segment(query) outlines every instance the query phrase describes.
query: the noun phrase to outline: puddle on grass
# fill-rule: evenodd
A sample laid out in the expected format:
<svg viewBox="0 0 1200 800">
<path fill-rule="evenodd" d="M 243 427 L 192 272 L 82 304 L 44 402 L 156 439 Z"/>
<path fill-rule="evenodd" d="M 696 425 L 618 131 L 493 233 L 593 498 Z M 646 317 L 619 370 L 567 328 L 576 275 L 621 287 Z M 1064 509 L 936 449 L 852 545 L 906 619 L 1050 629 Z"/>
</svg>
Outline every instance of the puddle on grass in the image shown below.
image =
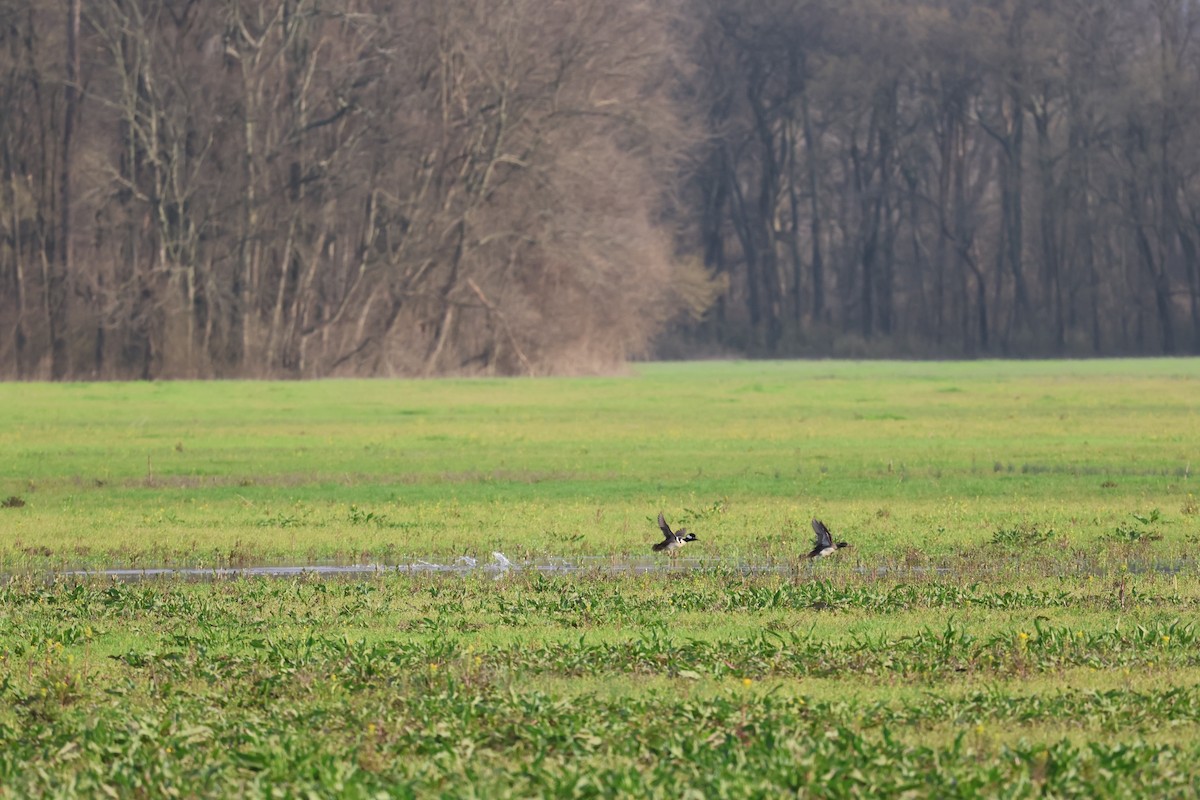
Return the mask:
<svg viewBox="0 0 1200 800">
<path fill-rule="evenodd" d="M 771 575 L 794 576 L 821 571 L 817 563 L 801 562 L 752 561 L 702 558 L 623 558 L 602 556 L 556 557 L 517 562 L 496 551 L 489 560 L 463 556 L 448 562 L 419 560 L 392 564 L 364 564 L 248 565 L 233 567 L 125 568 L 64 569 L 26 573 L 49 578 L 104 579 L 129 582 L 174 579 L 204 581 L 232 580 L 242 578 L 366 578 L 391 574 L 489 575 L 498 580 L 513 573 L 618 575 L 669 574 L 708 572 L 747 575 Z M 876 577 L 903 577 L 922 578 L 932 576 L 977 575 L 1021 570 L 1021 561 L 1005 559 L 985 567 L 975 564 L 968 569 L 940 566 L 855 565 L 850 568 L 854 573 Z M 1187 559 L 1168 561 L 1128 561 L 1117 570 L 1109 564 L 1081 559 L 1060 567 L 1063 574 L 1104 576 L 1118 573 L 1177 575 L 1197 572 L 1197 562 Z M 15 576 L 0 574 L 0 583 Z"/>
<path fill-rule="evenodd" d="M 274 578 L 309 577 L 329 578 L 378 576 L 390 574 L 431 574 L 454 575 L 483 574 L 499 579 L 511 573 L 567 574 L 576 573 L 607 574 L 645 574 L 721 570 L 733 570 L 743 574 L 788 573 L 793 569 L 789 565 L 721 562 L 708 559 L 678 558 L 672 560 L 642 559 L 623 560 L 618 558 L 598 556 L 548 558 L 535 561 L 514 562 L 497 551 L 489 561 L 464 555 L 448 563 L 421 560 L 395 564 L 341 564 L 265 565 L 207 568 L 126 568 L 54 570 L 48 574 L 53 578 L 96 578 L 126 581 L 153 579 L 219 580 L 252 577 Z"/>
</svg>

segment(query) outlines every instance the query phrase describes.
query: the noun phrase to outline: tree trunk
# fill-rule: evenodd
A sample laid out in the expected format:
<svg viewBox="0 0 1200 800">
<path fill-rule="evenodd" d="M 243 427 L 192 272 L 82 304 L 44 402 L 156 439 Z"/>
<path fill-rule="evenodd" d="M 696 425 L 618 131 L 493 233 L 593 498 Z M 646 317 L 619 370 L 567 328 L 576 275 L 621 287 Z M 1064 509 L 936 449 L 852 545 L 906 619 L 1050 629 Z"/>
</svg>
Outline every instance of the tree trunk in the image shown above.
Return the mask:
<svg viewBox="0 0 1200 800">
<path fill-rule="evenodd" d="M 67 344 L 68 329 L 67 286 L 73 267 L 73 251 L 71 217 L 72 209 L 72 175 L 74 130 L 77 116 L 79 96 L 80 58 L 78 38 L 80 29 L 80 0 L 68 0 L 66 36 L 66 80 L 64 90 L 64 113 L 62 135 L 59 244 L 57 257 L 49 274 L 47 288 L 49 317 L 48 321 L 51 344 L 51 379 L 62 380 L 68 377 L 70 368 Z"/>
<path fill-rule="evenodd" d="M 810 207 L 810 220 L 812 295 L 811 312 L 814 323 L 820 324 L 827 321 L 824 279 L 824 265 L 821 242 L 822 231 L 821 210 L 818 176 L 818 167 L 820 163 L 820 150 L 811 119 L 808 92 L 801 95 L 803 127 L 806 153 L 806 173 L 808 184 Z"/>
</svg>

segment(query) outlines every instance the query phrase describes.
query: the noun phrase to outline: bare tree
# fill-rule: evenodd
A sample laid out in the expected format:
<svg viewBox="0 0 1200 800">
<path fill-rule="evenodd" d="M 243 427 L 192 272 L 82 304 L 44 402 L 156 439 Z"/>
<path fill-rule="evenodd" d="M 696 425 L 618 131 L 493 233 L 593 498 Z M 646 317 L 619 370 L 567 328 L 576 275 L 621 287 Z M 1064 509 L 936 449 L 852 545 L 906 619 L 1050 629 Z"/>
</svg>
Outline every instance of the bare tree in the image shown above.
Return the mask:
<svg viewBox="0 0 1200 800">
<path fill-rule="evenodd" d="M 723 154 L 697 167 L 702 250 L 731 277 L 719 324 L 730 342 L 747 341 L 769 354 L 817 352 L 927 352 L 1023 354 L 1108 351 L 1171 352 L 1179 346 L 1181 318 L 1194 333 L 1200 326 L 1200 277 L 1194 195 L 1197 173 L 1187 141 L 1196 134 L 1194 15 L 1184 0 L 1146 0 L 1133 4 L 992 0 L 985 2 L 843 3 L 816 14 L 808 3 L 804 43 L 803 91 L 765 93 L 763 76 L 785 76 L 795 56 L 773 43 L 776 32 L 793 30 L 796 7 L 762 0 L 693 0 L 692 8 L 726 36 L 724 48 L 704 39 L 695 55 L 714 82 L 711 153 Z M 799 277 L 791 287 L 761 281 L 762 264 L 797 262 L 795 209 L 805 197 L 810 208 L 808 256 L 815 315 L 792 336 L 769 341 L 755 334 L 779 292 L 802 290 Z M 808 165 L 808 180 L 770 180 L 779 164 Z M 789 133 L 788 102 L 799 105 L 802 137 Z M 744 202 L 748 187 L 777 202 L 771 207 Z M 772 131 L 770 148 L 749 146 L 764 128 Z M 827 328 L 820 329 L 817 297 L 827 296 Z"/>
<path fill-rule="evenodd" d="M 69 0 L 59 4 L 0 0 L 0 375 L 19 378 L 503 374 L 604 371 L 653 350 L 656 333 L 670 326 L 673 353 L 696 346 L 764 355 L 1017 355 L 1175 352 L 1200 346 L 1200 70 L 1194 9 L 1188 0 L 841 0 L 215 0 Z"/>
<path fill-rule="evenodd" d="M 56 368 L 61 376 L 70 368 L 64 352 L 69 335 L 67 315 L 68 288 L 62 245 L 64 218 L 59 212 L 66 178 L 61 150 L 65 137 L 62 95 L 67 64 L 73 61 L 64 37 L 73 19 L 68 6 L 65 25 L 62 6 L 48 7 L 25 0 L 5 0 L 0 3 L 0 133 L 0 173 L 4 178 L 0 193 L 0 333 L 0 358 L 3 362 L 2 373 L 20 378 L 51 377 Z M 58 363 L 51 362 L 57 344 Z"/>
</svg>

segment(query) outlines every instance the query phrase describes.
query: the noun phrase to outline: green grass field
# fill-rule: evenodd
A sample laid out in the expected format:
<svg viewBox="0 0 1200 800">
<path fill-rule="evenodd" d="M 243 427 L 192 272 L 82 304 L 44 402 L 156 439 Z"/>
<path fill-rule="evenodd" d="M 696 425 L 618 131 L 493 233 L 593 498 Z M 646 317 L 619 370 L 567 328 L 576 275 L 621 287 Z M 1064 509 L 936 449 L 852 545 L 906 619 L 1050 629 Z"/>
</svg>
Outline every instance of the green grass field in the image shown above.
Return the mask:
<svg viewBox="0 0 1200 800">
<path fill-rule="evenodd" d="M 1036 526 L 1054 531 L 1054 548 L 1094 550 L 1098 541 L 1158 509 L 1163 553 L 1181 552 L 1196 529 L 1192 459 L 1200 454 L 1200 360 L 920 363 L 701 363 L 643 365 L 628 379 L 271 383 L 0 384 L 0 496 L 24 500 L 23 508 L 1 509 L 0 568 L 62 564 L 222 564 L 255 561 L 331 561 L 462 554 L 624 555 L 645 552 L 658 508 L 702 533 L 696 556 L 790 558 L 804 549 L 810 516 L 819 515 L 856 544 L 854 557 L 866 564 L 909 552 L 943 558 L 991 541 L 997 530 Z"/>
<path fill-rule="evenodd" d="M 559 380 L 0 385 L 0 738 L 0 796 L 756 797 L 799 796 L 1196 796 L 1200 791 L 1200 572 L 1193 557 L 1200 533 L 1192 460 L 1200 451 L 1200 360 L 999 363 L 704 363 L 639 365 L 628 378 Z M 588 557 L 585 570 L 568 574 L 379 575 L 353 579 L 154 580 L 130 584 L 46 575 L 60 568 L 485 559 L 496 550 L 517 561 Z M 621 567 L 650 560 L 657 511 L 700 534 L 684 565 L 645 575 Z M 815 565 L 804 560 L 815 515 L 854 546 Z"/>
</svg>

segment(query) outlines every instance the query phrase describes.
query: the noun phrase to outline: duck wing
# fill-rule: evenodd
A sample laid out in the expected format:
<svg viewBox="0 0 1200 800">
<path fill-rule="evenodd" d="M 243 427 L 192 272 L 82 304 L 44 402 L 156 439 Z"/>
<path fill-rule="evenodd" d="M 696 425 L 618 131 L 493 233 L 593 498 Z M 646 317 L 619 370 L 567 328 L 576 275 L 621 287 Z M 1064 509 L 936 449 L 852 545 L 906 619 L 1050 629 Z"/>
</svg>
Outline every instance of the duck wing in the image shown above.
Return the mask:
<svg viewBox="0 0 1200 800">
<path fill-rule="evenodd" d="M 667 539 L 675 535 L 665 520 L 663 513 L 660 511 L 657 518 L 658 524 L 664 535 Z"/>
<path fill-rule="evenodd" d="M 830 531 L 820 520 L 812 519 L 812 527 L 815 533 L 814 547 L 814 551 L 818 551 L 824 548 L 832 546 L 832 537 Z"/>
</svg>

